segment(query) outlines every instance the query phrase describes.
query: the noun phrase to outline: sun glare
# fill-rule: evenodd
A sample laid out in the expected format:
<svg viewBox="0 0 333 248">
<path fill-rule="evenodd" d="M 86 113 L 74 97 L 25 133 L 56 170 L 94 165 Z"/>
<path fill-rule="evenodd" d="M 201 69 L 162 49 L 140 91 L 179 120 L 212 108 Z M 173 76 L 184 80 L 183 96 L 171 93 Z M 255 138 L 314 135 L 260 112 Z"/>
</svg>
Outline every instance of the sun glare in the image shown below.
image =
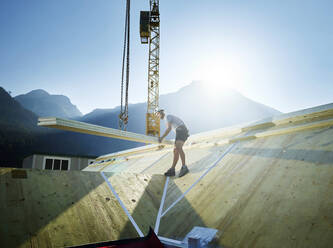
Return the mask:
<svg viewBox="0 0 333 248">
<path fill-rule="evenodd" d="M 212 59 L 203 61 L 198 67 L 195 72 L 197 80 L 201 80 L 206 82 L 208 87 L 218 90 L 224 89 L 225 88 L 229 88 L 238 89 L 244 79 L 244 71 L 241 66 L 237 61 L 229 59 L 230 60 L 224 60 L 226 61 L 216 58 Z"/>
</svg>

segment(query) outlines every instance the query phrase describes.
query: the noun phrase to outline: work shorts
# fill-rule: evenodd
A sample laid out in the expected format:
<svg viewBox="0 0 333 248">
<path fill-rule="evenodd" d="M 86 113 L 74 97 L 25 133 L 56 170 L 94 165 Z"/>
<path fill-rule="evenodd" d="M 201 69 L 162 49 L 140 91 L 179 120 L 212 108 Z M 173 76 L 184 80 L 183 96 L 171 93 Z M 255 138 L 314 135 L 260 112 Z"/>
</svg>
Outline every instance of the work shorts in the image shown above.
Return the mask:
<svg viewBox="0 0 333 248">
<path fill-rule="evenodd" d="M 185 142 L 189 136 L 189 133 L 187 128 L 185 128 L 187 127 L 183 125 L 176 128 L 176 137 L 175 141 L 179 140 Z"/>
</svg>

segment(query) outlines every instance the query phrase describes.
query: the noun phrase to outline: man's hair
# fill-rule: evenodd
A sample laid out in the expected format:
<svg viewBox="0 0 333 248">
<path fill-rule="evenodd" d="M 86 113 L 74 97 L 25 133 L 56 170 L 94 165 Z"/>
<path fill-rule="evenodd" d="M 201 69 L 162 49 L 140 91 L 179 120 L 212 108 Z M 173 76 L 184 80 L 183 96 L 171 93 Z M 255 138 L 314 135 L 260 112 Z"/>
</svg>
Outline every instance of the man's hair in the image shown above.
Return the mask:
<svg viewBox="0 0 333 248">
<path fill-rule="evenodd" d="M 164 109 L 161 109 L 156 112 L 158 113 L 163 113 L 164 115 Z"/>
</svg>

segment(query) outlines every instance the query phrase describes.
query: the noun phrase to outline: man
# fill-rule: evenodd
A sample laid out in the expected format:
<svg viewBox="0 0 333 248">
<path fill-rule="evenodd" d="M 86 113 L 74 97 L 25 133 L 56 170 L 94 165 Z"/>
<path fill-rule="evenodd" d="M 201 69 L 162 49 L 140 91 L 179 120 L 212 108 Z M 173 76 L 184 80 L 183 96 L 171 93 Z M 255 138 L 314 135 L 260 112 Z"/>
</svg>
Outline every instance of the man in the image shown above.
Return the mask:
<svg viewBox="0 0 333 248">
<path fill-rule="evenodd" d="M 173 163 L 171 167 L 168 171 L 163 174 L 166 176 L 175 176 L 175 168 L 180 156 L 182 162 L 182 166 L 179 175 L 179 177 L 181 177 L 188 173 L 189 171 L 185 163 L 185 154 L 182 147 L 189 136 L 187 127 L 185 125 L 183 121 L 179 118 L 173 115 L 168 115 L 166 116 L 167 128 L 164 134 L 160 137 L 159 138 L 159 142 L 160 142 L 168 135 L 172 128 L 176 133 L 176 135 L 174 151 Z M 165 116 L 164 110 L 159 110 L 158 113 L 159 118 L 163 120 Z"/>
</svg>

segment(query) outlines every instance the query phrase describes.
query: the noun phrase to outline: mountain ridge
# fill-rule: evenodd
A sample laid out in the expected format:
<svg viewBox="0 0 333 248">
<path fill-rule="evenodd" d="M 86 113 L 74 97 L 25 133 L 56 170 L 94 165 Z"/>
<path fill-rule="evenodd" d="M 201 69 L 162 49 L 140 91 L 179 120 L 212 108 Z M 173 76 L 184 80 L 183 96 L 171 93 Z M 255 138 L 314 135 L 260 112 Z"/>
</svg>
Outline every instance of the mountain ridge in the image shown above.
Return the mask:
<svg viewBox="0 0 333 248">
<path fill-rule="evenodd" d="M 119 151 L 144 145 L 144 144 L 123 140 L 109 138 L 47 128 L 37 126 L 37 115 L 26 109 L 16 100 L 18 98 L 12 98 L 5 90 L 1 88 L 0 93 L 0 103 L 3 102 L 1 107 L 5 108 L 4 113 L 13 114 L 9 116 L 4 115 L 0 116 L 0 124 L 2 128 L 0 134 L 0 166 L 6 165 L 6 161 L 20 168 L 23 158 L 35 153 L 66 154 L 70 154 L 96 156 Z M 160 96 L 160 107 L 166 109 L 166 113 L 171 113 L 178 116 L 183 119 L 192 134 L 196 133 L 261 119 L 281 113 L 274 109 L 246 98 L 238 92 L 233 90 L 228 90 L 209 92 L 205 92 L 202 85 L 194 82 L 175 92 Z M 83 116 L 76 118 L 76 120 L 112 128 L 118 128 L 118 124 L 119 106 L 111 109 L 97 109 Z M 137 103 L 135 104 L 129 104 L 129 122 L 127 130 L 132 132 L 145 134 L 145 118 L 147 107 L 147 103 Z M 41 95 L 46 95 L 48 92 L 41 90 L 31 91 L 36 100 Z M 161 121 L 161 134 L 165 129 L 165 122 Z M 16 121 L 17 125 L 11 125 L 11 120 Z M 174 134 L 170 134 L 167 138 L 173 138 Z M 19 110 L 23 113 L 19 114 L 15 114 Z"/>
<path fill-rule="evenodd" d="M 212 97 L 210 92 L 205 89 L 204 82 L 194 81 L 192 83 L 181 88 L 177 91 L 160 96 L 160 106 L 167 112 L 179 116 L 188 126 L 192 133 L 196 133 L 200 132 L 261 119 L 275 115 L 282 113 L 275 109 L 258 102 L 252 100 L 244 96 L 236 90 L 230 89 L 224 89 L 213 93 L 216 95 Z M 78 119 L 80 121 L 115 128 L 117 128 L 117 120 L 119 112 L 119 106 L 111 109 L 96 109 Z M 129 118 L 128 131 L 144 133 L 145 125 L 145 115 L 147 107 L 147 103 L 129 104 Z M 161 128 L 165 127 L 164 122 L 161 122 Z M 225 115 L 227 118 L 220 117 Z"/>
<path fill-rule="evenodd" d="M 73 119 L 83 116 L 77 107 L 71 103 L 70 99 L 66 96 L 62 95 L 54 95 L 50 94 L 46 91 L 41 89 L 37 89 L 24 94 L 19 95 L 15 97 L 15 100 L 19 102 L 23 107 L 33 112 L 38 116 L 42 117 L 51 116 L 55 116 L 64 118 Z"/>
</svg>

